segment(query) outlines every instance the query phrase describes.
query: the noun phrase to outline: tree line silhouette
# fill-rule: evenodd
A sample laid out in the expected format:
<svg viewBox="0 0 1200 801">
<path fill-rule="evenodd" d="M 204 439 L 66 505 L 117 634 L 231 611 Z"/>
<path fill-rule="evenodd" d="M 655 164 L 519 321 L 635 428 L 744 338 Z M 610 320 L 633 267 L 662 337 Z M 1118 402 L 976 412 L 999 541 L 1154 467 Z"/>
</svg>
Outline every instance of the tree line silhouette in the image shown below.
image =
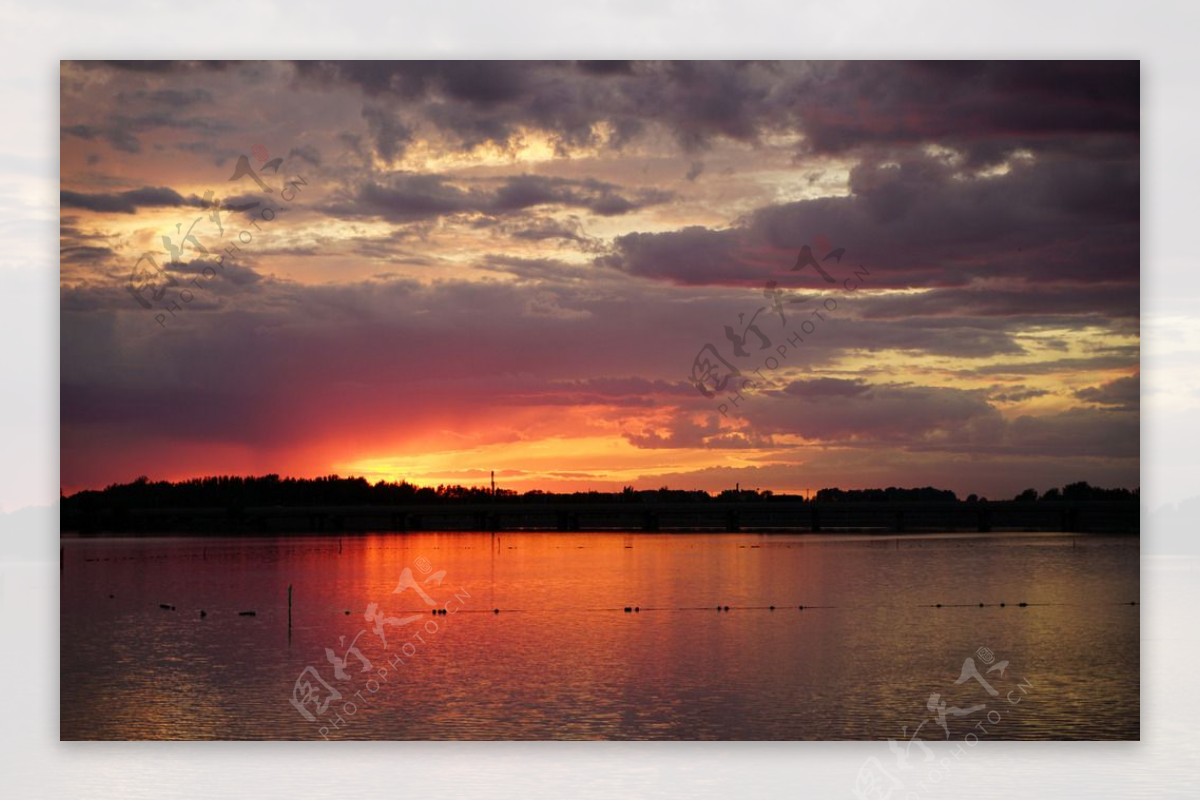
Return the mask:
<svg viewBox="0 0 1200 801">
<path fill-rule="evenodd" d="M 618 492 L 595 491 L 559 493 L 534 489 L 521 493 L 509 489 L 456 485 L 419 486 L 406 482 L 370 481 L 361 477 L 282 478 L 276 474 L 260 476 L 212 476 L 175 482 L 150 480 L 143 476 L 130 483 L 110 485 L 102 490 L 85 490 L 61 498 L 63 511 L 83 513 L 122 508 L 196 508 L 443 505 L 515 502 L 557 504 L 608 502 L 621 503 L 729 503 L 813 502 L 823 504 L 883 503 L 982 503 L 988 500 L 973 494 L 960 500 L 954 491 L 932 488 L 820 489 L 807 501 L 804 496 L 756 489 L 730 489 L 714 494 L 701 490 L 652 489 L 636 490 L 628 485 Z M 1081 481 L 1040 493 L 1032 487 L 1011 500 L 1030 503 L 1138 500 L 1140 490 L 1098 488 Z"/>
</svg>

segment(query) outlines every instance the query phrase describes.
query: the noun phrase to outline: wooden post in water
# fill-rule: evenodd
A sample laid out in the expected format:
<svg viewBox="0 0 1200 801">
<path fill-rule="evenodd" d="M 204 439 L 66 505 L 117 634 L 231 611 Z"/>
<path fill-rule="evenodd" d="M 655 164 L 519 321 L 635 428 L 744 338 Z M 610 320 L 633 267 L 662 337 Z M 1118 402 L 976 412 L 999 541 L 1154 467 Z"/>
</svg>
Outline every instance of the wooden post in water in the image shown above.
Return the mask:
<svg viewBox="0 0 1200 801">
<path fill-rule="evenodd" d="M 289 584 L 288 589 L 288 639 L 290 644 L 292 632 L 292 617 L 293 595 L 293 588 L 291 584 Z"/>
</svg>

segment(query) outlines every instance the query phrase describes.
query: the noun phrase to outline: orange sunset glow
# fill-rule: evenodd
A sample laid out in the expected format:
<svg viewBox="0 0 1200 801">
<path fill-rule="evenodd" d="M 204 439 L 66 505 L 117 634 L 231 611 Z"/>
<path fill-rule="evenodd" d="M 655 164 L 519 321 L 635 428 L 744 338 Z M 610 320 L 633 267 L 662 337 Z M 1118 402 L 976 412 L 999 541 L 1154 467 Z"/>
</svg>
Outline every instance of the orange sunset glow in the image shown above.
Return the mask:
<svg viewBox="0 0 1200 801">
<path fill-rule="evenodd" d="M 62 489 L 66 494 L 145 476 L 158 481 L 213 475 L 353 476 L 423 485 L 496 483 L 512 490 L 751 489 L 798 493 L 821 487 L 931 486 L 995 497 L 1077 481 L 1113 488 L 1139 485 L 1139 131 L 1137 63 L 886 64 L 691 62 L 351 62 L 137 63 L 63 62 L 61 69 Z M 817 268 L 797 260 L 808 246 Z"/>
</svg>

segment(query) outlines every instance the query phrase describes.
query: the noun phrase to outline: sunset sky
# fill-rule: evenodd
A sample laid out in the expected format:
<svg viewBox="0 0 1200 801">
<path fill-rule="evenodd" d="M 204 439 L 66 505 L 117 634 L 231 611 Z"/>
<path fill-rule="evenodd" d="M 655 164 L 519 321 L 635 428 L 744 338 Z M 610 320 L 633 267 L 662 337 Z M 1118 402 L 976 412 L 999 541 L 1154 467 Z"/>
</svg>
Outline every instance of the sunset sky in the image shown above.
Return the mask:
<svg viewBox="0 0 1200 801">
<path fill-rule="evenodd" d="M 349 475 L 432 484 L 496 482 L 507 489 L 748 488 L 794 491 L 824 487 L 934 486 L 996 498 L 1081 480 L 1105 486 L 1139 486 L 1139 63 L 676 62 L 62 63 L 61 72 L 61 484 L 66 493 L 136 478 L 175 479 L 214 474 Z M 740 381 L 709 399 L 691 383 L 693 363 L 707 344 L 747 377 L 769 357 L 779 360 L 734 408 L 727 400 Z M 750 332 L 738 357 L 724 327 L 743 333 L 753 317 L 770 346 Z M 809 244 L 827 272 L 791 269 Z M 232 180 L 241 159 L 260 176 Z M 787 343 L 808 319 L 801 345 Z"/>
</svg>

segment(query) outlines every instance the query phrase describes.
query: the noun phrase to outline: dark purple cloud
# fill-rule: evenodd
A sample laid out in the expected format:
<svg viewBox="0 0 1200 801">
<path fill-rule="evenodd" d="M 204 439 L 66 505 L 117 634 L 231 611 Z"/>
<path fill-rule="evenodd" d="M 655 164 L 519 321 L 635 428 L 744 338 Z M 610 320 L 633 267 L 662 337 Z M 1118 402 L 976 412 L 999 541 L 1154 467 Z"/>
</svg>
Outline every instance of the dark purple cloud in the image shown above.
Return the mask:
<svg viewBox="0 0 1200 801">
<path fill-rule="evenodd" d="M 871 272 L 871 285 L 876 288 L 941 287 L 937 293 L 915 297 L 883 297 L 873 300 L 868 314 L 881 316 L 945 314 L 1001 314 L 1079 311 L 1131 317 L 1138 315 L 1139 244 L 1138 163 L 1097 163 L 1081 160 L 1014 163 L 1006 174 L 971 178 L 932 156 L 914 154 L 899 162 L 863 163 L 851 175 L 852 196 L 809 200 L 760 208 L 735 227 L 717 229 L 695 226 L 665 232 L 625 234 L 614 239 L 612 253 L 598 259 L 598 264 L 633 275 L 688 285 L 712 284 L 747 285 L 786 273 L 800 248 L 822 236 L 847 250 L 846 263 L 838 262 L 839 276 L 853 265 L 864 264 Z"/>
<path fill-rule="evenodd" d="M 1055 148 L 1071 137 L 1104 136 L 1124 141 L 1123 151 L 1136 155 L 1139 115 L 1139 62 L 696 62 L 403 62 L 302 62 L 297 65 L 297 80 L 353 85 L 372 100 L 391 100 L 424 110 L 428 119 L 469 147 L 484 141 L 506 143 L 522 128 L 542 130 L 573 144 L 595 142 L 594 126 L 603 121 L 619 132 L 618 146 L 644 129 L 650 119 L 667 126 L 686 150 L 701 149 L 718 137 L 754 142 L 767 131 L 802 130 L 807 151 L 838 153 L 861 148 L 904 147 L 932 141 L 965 149 L 970 164 L 996 164 L 1015 148 Z"/>
<path fill-rule="evenodd" d="M 1136 411 L 1140 404 L 1140 373 L 1137 375 L 1119 378 L 1096 387 L 1089 387 L 1077 391 L 1074 396 L 1081 400 L 1107 407 L 1121 410 Z"/>
<path fill-rule="evenodd" d="M 88 194 L 66 190 L 60 190 L 60 205 L 64 208 L 77 208 L 99 212 L 133 214 L 143 207 L 202 207 L 206 205 L 204 199 L 194 196 L 186 198 L 170 188 L 164 187 L 146 187 L 117 193 Z"/>
<path fill-rule="evenodd" d="M 667 203 L 673 197 L 669 192 L 657 189 L 624 189 L 614 184 L 589 178 L 574 179 L 526 174 L 513 176 L 497 181 L 480 181 L 465 189 L 443 175 L 424 173 L 393 173 L 381 182 L 369 181 L 362 185 L 354 197 L 331 204 L 327 209 L 332 214 L 345 217 L 374 216 L 393 221 L 406 222 L 469 213 L 503 216 L 542 206 L 584 209 L 600 216 L 618 216 L 649 206 Z"/>
</svg>

